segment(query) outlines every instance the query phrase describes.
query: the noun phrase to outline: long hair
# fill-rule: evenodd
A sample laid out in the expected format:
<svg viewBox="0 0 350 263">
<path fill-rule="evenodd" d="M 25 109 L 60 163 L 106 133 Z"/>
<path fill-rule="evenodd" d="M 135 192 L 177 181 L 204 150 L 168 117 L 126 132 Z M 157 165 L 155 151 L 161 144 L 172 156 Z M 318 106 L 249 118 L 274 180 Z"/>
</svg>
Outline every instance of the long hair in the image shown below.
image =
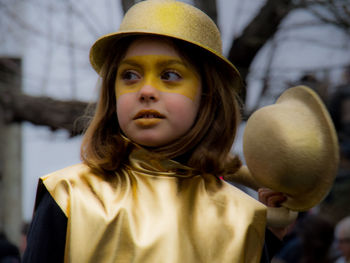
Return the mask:
<svg viewBox="0 0 350 263">
<path fill-rule="evenodd" d="M 185 164 L 203 173 L 211 173 L 218 176 L 224 173 L 229 167 L 232 171 L 232 163 L 228 162 L 228 155 L 234 140 L 240 119 L 239 100 L 236 90 L 241 88 L 240 78 L 234 73 L 228 69 L 209 54 L 196 46 L 179 40 L 164 38 L 171 42 L 181 57 L 196 68 L 202 79 L 202 92 L 199 110 L 194 124 L 187 133 L 170 144 L 159 147 L 147 147 L 150 152 L 167 158 L 184 157 Z M 129 45 L 137 36 L 122 38 L 113 44 L 119 48 L 111 48 L 110 56 L 106 60 L 100 74 L 102 79 L 100 95 L 95 114 L 84 136 L 81 149 L 81 157 L 84 162 L 91 167 L 108 173 L 116 171 L 127 159 L 132 147 L 123 137 L 118 122 L 116 111 L 115 80 L 118 66 L 125 54 Z"/>
</svg>

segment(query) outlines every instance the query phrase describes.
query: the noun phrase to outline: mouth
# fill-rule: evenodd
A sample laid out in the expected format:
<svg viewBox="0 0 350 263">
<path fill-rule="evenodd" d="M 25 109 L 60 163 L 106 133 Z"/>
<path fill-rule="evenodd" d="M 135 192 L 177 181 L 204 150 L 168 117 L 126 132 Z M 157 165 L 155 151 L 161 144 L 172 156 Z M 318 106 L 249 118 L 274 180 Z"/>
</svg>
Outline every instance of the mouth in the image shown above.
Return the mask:
<svg viewBox="0 0 350 263">
<path fill-rule="evenodd" d="M 134 120 L 143 119 L 163 119 L 166 117 L 157 111 L 155 110 L 142 110 L 138 112 L 134 118 Z"/>
<path fill-rule="evenodd" d="M 157 125 L 163 120 L 161 119 L 165 119 L 165 116 L 155 110 L 142 110 L 138 112 L 134 118 L 135 124 L 139 127 L 148 129 L 149 128 L 155 127 Z"/>
</svg>

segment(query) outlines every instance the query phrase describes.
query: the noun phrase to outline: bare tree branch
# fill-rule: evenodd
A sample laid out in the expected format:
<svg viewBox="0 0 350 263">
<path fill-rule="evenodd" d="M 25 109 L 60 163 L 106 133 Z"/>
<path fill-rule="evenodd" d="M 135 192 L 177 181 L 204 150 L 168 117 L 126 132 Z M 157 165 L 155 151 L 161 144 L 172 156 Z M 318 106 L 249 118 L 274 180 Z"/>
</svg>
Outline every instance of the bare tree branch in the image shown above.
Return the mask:
<svg viewBox="0 0 350 263">
<path fill-rule="evenodd" d="M 217 9 L 216 0 L 194 0 L 194 5 L 203 11 L 217 24 Z M 126 13 L 130 7 L 137 3 L 143 1 L 141 0 L 121 0 L 121 5 L 124 13 Z"/>
<path fill-rule="evenodd" d="M 281 22 L 293 8 L 292 0 L 281 0 L 277 1 L 273 0 L 267 0 L 266 4 L 264 5 L 253 19 L 245 28 L 241 36 L 235 39 L 230 49 L 228 57 L 231 62 L 236 65 L 241 73 L 243 80 L 245 80 L 252 62 L 257 53 L 276 32 Z"/>
<path fill-rule="evenodd" d="M 350 0 L 300 0 L 299 6 L 307 10 L 318 19 L 323 23 L 333 25 L 338 28 L 342 29 L 346 34 L 350 34 Z"/>
<path fill-rule="evenodd" d="M 132 6 L 137 2 L 138 2 L 140 1 L 132 0 L 121 0 L 121 4 L 124 14 L 128 11 L 128 9 Z"/>
<path fill-rule="evenodd" d="M 204 12 L 217 24 L 218 17 L 217 16 L 217 1 L 215 0 L 194 0 L 194 5 L 200 9 Z"/>
<path fill-rule="evenodd" d="M 10 7 L 6 4 L 5 4 L 0 1 L 0 9 L 4 15 L 8 17 L 12 23 L 16 24 L 23 30 L 32 34 L 48 39 L 52 39 L 51 34 L 48 33 L 43 31 L 38 27 L 33 24 L 30 23 L 14 11 L 10 9 Z M 71 45 L 71 40 L 67 40 L 60 37 L 57 37 L 53 40 L 57 43 L 68 46 Z M 84 24 L 89 31 L 90 29 L 90 33 L 96 35 L 96 37 L 100 35 L 92 29 L 89 24 Z M 79 43 L 75 43 L 75 46 L 77 49 L 86 50 L 86 46 Z M 84 18 L 80 18 L 84 23 L 83 19 Z"/>
<path fill-rule="evenodd" d="M 10 92 L 0 89 L 0 105 L 3 109 L 4 116 L 2 116 L 5 122 L 10 123 L 27 121 L 33 124 L 46 126 L 53 130 L 62 129 L 66 130 L 73 136 L 80 134 L 84 131 L 88 121 L 88 117 L 83 117 L 89 104 L 79 101 L 64 101 L 56 100 L 46 97 L 38 97 L 26 95 L 22 93 Z"/>
</svg>

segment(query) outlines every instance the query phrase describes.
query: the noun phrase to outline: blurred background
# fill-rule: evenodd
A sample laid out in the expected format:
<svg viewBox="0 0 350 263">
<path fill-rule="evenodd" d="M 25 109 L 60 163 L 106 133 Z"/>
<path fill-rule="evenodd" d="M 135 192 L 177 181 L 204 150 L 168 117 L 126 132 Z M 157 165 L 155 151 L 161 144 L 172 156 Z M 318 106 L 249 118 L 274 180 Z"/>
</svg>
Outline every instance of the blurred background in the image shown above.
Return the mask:
<svg viewBox="0 0 350 263">
<path fill-rule="evenodd" d="M 88 61 L 89 48 L 98 37 L 117 30 L 123 14 L 137 0 L 61 0 L 0 0 L 0 225 L 0 229 L 12 243 L 21 246 L 21 235 L 32 216 L 38 178 L 53 171 L 79 162 L 79 149 L 86 105 L 96 102 L 98 76 L 92 69 Z M 350 0 L 251 0 L 247 1 L 231 0 L 195 0 L 186 2 L 195 5 L 207 13 L 216 22 L 222 33 L 224 53 L 237 67 L 246 83 L 246 92 L 241 95 L 245 102 L 242 127 L 232 151 L 242 156 L 241 136 L 245 121 L 254 110 L 271 103 L 287 88 L 300 84 L 308 85 L 318 93 L 329 108 L 337 129 L 341 147 L 341 162 L 334 186 L 327 198 L 311 212 L 324 215 L 334 224 L 350 213 L 350 107 Z"/>
</svg>

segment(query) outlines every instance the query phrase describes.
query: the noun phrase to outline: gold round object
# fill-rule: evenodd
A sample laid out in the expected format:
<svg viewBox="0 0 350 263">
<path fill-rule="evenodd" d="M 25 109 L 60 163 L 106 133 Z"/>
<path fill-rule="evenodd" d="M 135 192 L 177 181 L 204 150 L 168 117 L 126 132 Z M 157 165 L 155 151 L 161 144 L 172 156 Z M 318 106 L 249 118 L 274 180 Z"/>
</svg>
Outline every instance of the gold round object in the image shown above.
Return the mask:
<svg viewBox="0 0 350 263">
<path fill-rule="evenodd" d="M 264 107 L 255 112 L 249 119 L 244 132 L 243 145 L 244 154 L 248 168 L 256 181 L 261 185 L 286 194 L 288 198 L 283 206 L 296 211 L 305 211 L 319 203 L 329 191 L 336 175 L 339 159 L 339 147 L 336 132 L 330 117 L 321 100 L 315 92 L 303 85 L 286 90 L 278 99 L 276 104 Z"/>
<path fill-rule="evenodd" d="M 90 62 L 97 73 L 100 73 L 101 68 L 111 48 L 118 48 L 118 46 L 112 46 L 115 40 L 132 35 L 148 35 L 163 36 L 182 40 L 195 45 L 213 54 L 216 59 L 221 62 L 232 72 L 233 76 L 240 78 L 239 72 L 231 62 L 222 55 L 222 43 L 220 33 L 214 22 L 204 13 L 198 9 L 188 4 L 172 0 L 146 0 L 138 3 L 131 7 L 125 15 L 118 31 L 110 34 L 104 35 L 95 42 L 91 48 L 90 53 Z"/>
</svg>

